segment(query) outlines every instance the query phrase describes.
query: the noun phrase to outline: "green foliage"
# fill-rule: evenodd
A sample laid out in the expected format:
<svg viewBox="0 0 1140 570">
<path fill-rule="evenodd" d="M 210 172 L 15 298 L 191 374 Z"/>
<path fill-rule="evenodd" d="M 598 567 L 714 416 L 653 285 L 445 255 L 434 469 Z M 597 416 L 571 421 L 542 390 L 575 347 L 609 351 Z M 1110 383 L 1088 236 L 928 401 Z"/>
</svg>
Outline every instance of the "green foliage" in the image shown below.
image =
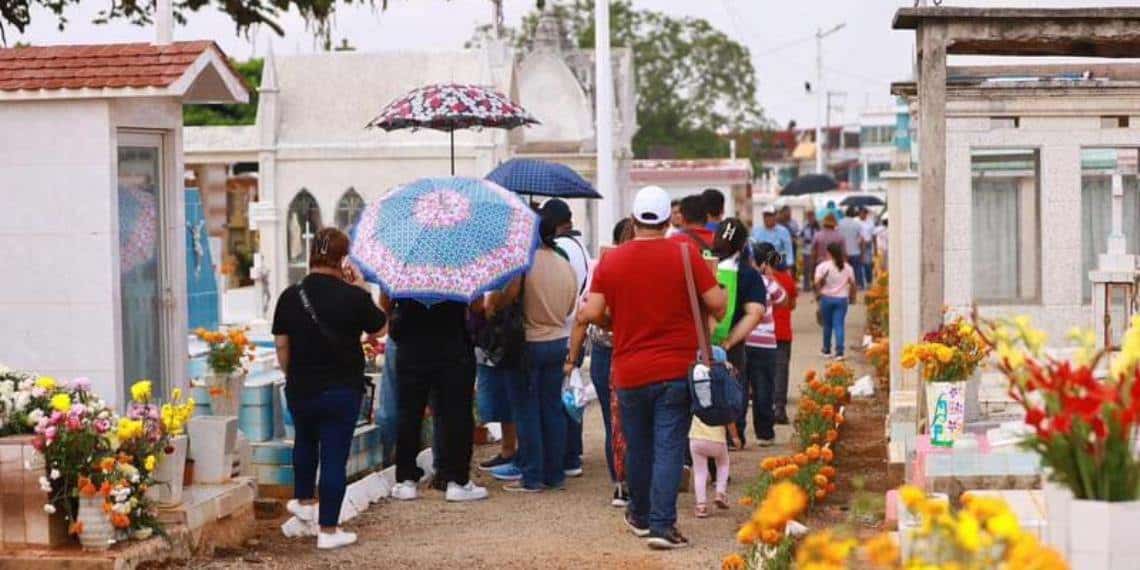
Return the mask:
<svg viewBox="0 0 1140 570">
<path fill-rule="evenodd" d="M 255 123 L 257 108 L 257 89 L 259 85 L 263 67 L 263 59 L 255 59 L 244 62 L 232 62 L 233 66 L 245 80 L 250 89 L 250 100 L 248 104 L 206 105 L 184 105 L 183 124 L 187 126 L 222 125 L 251 125 Z"/>
<path fill-rule="evenodd" d="M 386 9 L 390 0 L 173 0 L 174 18 L 177 23 L 184 24 L 189 15 L 207 7 L 213 8 L 229 16 L 234 23 L 238 33 L 246 34 L 253 26 L 262 25 L 267 26 L 279 35 L 284 35 L 284 30 L 277 21 L 283 14 L 296 11 L 307 22 L 318 37 L 328 38 L 336 8 L 340 5 L 365 5 Z M 30 26 L 32 13 L 38 11 L 46 11 L 56 18 L 58 27 L 62 32 L 68 23 L 65 12 L 73 7 L 78 7 L 81 0 L 0 0 L 0 41 L 6 42 L 4 25 L 10 25 L 22 34 Z M 99 11 L 94 19 L 94 23 L 104 23 L 114 20 L 124 20 L 137 25 L 151 24 L 157 0 L 103 0 L 107 7 Z M 83 0 L 90 3 L 95 0 Z"/>
<path fill-rule="evenodd" d="M 718 132 L 741 132 L 764 125 L 766 121 L 756 101 L 756 74 L 747 48 L 733 40 L 703 19 L 688 17 L 680 18 L 649 10 L 635 10 L 630 0 L 613 0 L 611 4 L 611 44 L 616 47 L 627 47 L 632 50 L 638 91 L 637 118 L 640 128 L 633 141 L 635 155 L 641 157 L 658 154 L 689 158 L 726 156 L 729 143 Z M 568 43 L 586 49 L 594 47 L 594 0 L 567 0 L 550 6 Z M 526 47 L 534 40 L 540 14 L 536 11 L 525 16 L 520 30 L 504 29 L 504 39 L 519 47 Z M 491 27 L 478 28 L 467 44 L 470 48 L 482 45 L 491 37 Z"/>
</svg>

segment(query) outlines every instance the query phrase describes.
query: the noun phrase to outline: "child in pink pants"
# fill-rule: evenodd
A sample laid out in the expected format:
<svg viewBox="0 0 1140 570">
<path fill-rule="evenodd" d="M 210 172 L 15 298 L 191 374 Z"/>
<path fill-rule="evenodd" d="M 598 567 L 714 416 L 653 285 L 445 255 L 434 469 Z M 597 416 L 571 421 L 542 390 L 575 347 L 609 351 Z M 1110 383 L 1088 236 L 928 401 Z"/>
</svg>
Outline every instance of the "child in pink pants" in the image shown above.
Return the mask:
<svg viewBox="0 0 1140 570">
<path fill-rule="evenodd" d="M 695 515 L 698 519 L 709 516 L 706 501 L 706 488 L 709 476 L 708 459 L 713 458 L 716 468 L 716 488 L 715 503 L 718 508 L 725 509 L 729 508 L 726 492 L 730 469 L 729 456 L 726 440 L 726 428 L 722 426 L 707 426 L 698 417 L 693 417 L 689 434 L 694 488 L 696 500 Z"/>
</svg>

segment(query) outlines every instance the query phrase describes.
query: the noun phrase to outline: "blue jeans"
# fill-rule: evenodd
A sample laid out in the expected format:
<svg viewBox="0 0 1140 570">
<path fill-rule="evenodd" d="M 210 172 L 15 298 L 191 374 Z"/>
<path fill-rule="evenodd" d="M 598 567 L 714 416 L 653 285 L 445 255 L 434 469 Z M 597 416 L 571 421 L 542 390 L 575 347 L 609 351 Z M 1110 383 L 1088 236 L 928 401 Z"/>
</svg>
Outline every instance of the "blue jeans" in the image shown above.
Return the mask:
<svg viewBox="0 0 1140 570">
<path fill-rule="evenodd" d="M 773 404 L 778 371 L 777 362 L 779 351 L 775 348 L 769 348 L 747 347 L 747 384 L 750 388 L 753 413 L 753 427 L 757 438 L 771 440 L 775 438 Z"/>
<path fill-rule="evenodd" d="M 398 423 L 398 416 L 397 409 L 398 395 L 396 377 L 396 343 L 389 337 L 386 342 L 383 372 L 378 388 L 379 406 L 376 420 L 379 427 L 383 458 L 382 462 L 385 467 L 393 464 L 397 437 Z"/>
<path fill-rule="evenodd" d="M 848 309 L 848 299 L 844 297 L 834 297 L 824 296 L 819 300 L 823 322 L 823 352 L 830 353 L 831 341 L 831 336 L 834 331 L 836 346 L 836 355 L 843 356 L 845 348 L 845 320 Z"/>
<path fill-rule="evenodd" d="M 611 405 L 610 382 L 612 355 L 612 347 L 591 344 L 591 352 L 590 375 L 597 394 L 603 420 L 605 437 L 605 455 L 611 482 L 618 483 L 613 452 L 613 443 Z"/>
<path fill-rule="evenodd" d="M 515 367 L 498 367 L 479 364 L 478 368 L 476 390 L 476 405 L 480 421 L 484 423 L 497 422 L 510 424 L 513 420 L 508 393 L 508 387 L 512 379 L 522 375 L 523 371 Z"/>
<path fill-rule="evenodd" d="M 294 497 L 300 500 L 315 499 L 318 464 L 320 468 L 319 495 L 319 524 L 324 527 L 334 527 L 338 525 L 347 482 L 346 469 L 354 432 L 362 401 L 362 392 L 351 388 L 330 388 L 314 398 L 298 398 L 289 400 L 288 406 L 296 427 L 293 454 L 294 482 Z"/>
<path fill-rule="evenodd" d="M 557 488 L 564 484 L 565 476 L 564 470 L 566 454 L 568 417 L 561 400 L 563 377 L 562 367 L 568 352 L 567 338 L 542 342 L 527 342 L 526 350 L 527 373 L 510 383 L 509 395 L 518 438 L 518 451 L 514 464 L 523 473 L 522 483 L 526 488 L 536 489 L 544 487 Z"/>
<path fill-rule="evenodd" d="M 849 255 L 847 259 L 849 263 L 852 267 L 856 282 L 856 286 L 861 290 L 865 288 L 865 276 L 863 267 L 862 256 L 860 255 Z"/>
<path fill-rule="evenodd" d="M 563 465 L 565 470 L 578 469 L 582 468 L 583 438 L 583 423 L 575 420 L 564 410 L 566 417 L 566 441 Z"/>
<path fill-rule="evenodd" d="M 661 536 L 676 525 L 676 503 L 688 441 L 687 437 L 691 422 L 689 389 L 686 379 L 674 379 L 638 388 L 618 390 L 623 432 L 627 441 L 626 466 L 630 496 L 629 511 L 636 524 L 647 524 L 654 535 Z"/>
</svg>

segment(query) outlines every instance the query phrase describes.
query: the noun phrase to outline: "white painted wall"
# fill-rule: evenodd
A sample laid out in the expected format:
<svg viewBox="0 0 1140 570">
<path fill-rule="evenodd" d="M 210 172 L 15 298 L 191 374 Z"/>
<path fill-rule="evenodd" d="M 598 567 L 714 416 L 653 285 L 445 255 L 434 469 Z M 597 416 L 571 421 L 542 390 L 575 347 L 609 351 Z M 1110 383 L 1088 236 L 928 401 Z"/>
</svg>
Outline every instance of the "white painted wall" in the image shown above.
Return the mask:
<svg viewBox="0 0 1140 570">
<path fill-rule="evenodd" d="M 169 381 L 174 386 L 185 385 L 186 351 L 185 238 L 181 167 L 181 105 L 177 100 L 64 100 L 37 102 L 8 102 L 0 106 L 0 133 L 19 133 L 0 137 L 0 190 L 6 202 L 5 223 L 0 226 L 0 266 L 5 267 L 0 292 L 0 363 L 62 378 L 89 377 L 95 390 L 114 405 L 124 402 L 120 360 L 118 282 L 118 233 L 116 187 L 117 129 L 128 128 L 165 132 L 166 232 L 167 281 L 170 285 L 167 340 Z"/>
</svg>

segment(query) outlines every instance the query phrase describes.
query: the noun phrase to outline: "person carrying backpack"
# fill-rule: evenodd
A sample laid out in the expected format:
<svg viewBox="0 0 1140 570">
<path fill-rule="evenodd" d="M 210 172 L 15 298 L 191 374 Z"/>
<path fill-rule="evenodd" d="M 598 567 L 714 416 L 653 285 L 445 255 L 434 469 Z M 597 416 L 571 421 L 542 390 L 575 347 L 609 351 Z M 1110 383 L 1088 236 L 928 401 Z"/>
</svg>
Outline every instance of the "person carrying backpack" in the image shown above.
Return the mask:
<svg viewBox="0 0 1140 570">
<path fill-rule="evenodd" d="M 706 220 L 708 216 L 705 202 L 700 195 L 694 195 L 683 198 L 680 202 L 680 210 L 683 221 L 683 225 L 669 239 L 682 243 L 691 243 L 695 245 L 702 257 L 709 258 L 713 257 L 713 243 L 715 239 L 715 232 L 706 227 Z"/>
</svg>

